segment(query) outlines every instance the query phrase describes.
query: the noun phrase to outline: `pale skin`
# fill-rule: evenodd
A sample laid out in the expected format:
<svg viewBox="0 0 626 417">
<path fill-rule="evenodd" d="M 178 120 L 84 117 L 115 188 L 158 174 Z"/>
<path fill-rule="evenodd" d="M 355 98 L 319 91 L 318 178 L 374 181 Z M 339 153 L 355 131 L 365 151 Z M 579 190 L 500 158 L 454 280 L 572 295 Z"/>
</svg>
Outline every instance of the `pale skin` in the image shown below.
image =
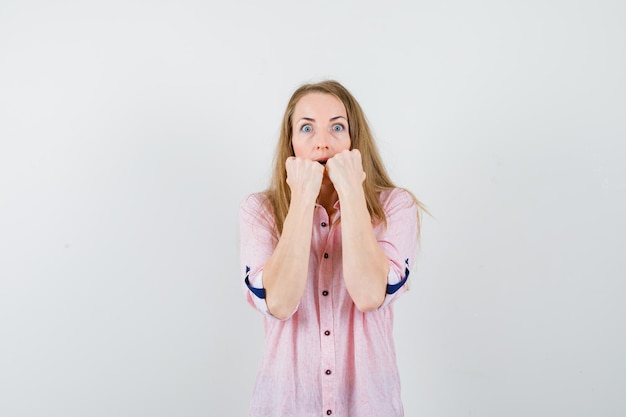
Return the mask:
<svg viewBox="0 0 626 417">
<path fill-rule="evenodd" d="M 342 102 L 332 95 L 321 93 L 309 93 L 301 98 L 296 104 L 292 118 L 293 128 L 292 144 L 295 155 L 286 161 L 287 181 L 291 191 L 291 202 L 280 239 L 272 255 L 264 266 L 263 279 L 266 292 L 266 301 L 271 314 L 280 319 L 288 318 L 298 304 L 305 290 L 308 271 L 315 202 L 325 207 L 331 219 L 337 199 L 341 202 L 341 221 L 344 281 L 349 294 L 358 309 L 363 312 L 373 311 L 381 305 L 385 298 L 389 264 L 386 256 L 378 244 L 373 231 L 362 184 L 365 179 L 360 152 L 352 148 L 346 111 Z"/>
</svg>

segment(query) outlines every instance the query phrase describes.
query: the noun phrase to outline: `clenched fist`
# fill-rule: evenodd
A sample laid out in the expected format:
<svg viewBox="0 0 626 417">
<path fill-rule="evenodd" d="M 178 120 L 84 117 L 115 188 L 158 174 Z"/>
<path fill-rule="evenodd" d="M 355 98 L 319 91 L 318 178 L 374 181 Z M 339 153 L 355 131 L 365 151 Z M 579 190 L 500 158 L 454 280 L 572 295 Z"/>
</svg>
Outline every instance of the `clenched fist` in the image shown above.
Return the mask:
<svg viewBox="0 0 626 417">
<path fill-rule="evenodd" d="M 295 157 L 289 157 L 286 161 L 286 165 L 287 177 L 286 181 L 290 188 L 293 199 L 302 199 L 308 203 L 314 203 L 320 191 L 325 168 L 324 166 L 317 162 L 312 160 Z"/>
<path fill-rule="evenodd" d="M 345 150 L 336 154 L 327 161 L 326 167 L 328 175 L 339 195 L 354 190 L 359 189 L 367 176 L 363 170 L 361 155 L 358 149 Z"/>
</svg>

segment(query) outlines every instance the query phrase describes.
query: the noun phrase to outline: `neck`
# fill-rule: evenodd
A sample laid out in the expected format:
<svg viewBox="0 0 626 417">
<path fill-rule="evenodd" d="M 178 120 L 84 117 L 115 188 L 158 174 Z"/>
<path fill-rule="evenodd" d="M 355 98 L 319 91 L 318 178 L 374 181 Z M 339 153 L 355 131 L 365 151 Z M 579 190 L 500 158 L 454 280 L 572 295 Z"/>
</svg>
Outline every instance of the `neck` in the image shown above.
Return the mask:
<svg viewBox="0 0 626 417">
<path fill-rule="evenodd" d="M 317 202 L 324 207 L 329 214 L 333 211 L 333 207 L 338 198 L 336 191 L 334 187 L 331 182 L 331 184 L 322 184 L 318 197 Z"/>
</svg>

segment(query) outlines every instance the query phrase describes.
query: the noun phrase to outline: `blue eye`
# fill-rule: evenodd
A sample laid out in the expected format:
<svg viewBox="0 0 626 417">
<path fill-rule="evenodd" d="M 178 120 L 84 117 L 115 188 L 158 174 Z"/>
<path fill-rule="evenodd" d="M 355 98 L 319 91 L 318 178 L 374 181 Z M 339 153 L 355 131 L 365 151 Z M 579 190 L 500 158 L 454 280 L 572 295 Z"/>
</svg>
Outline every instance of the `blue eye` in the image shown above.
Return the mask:
<svg viewBox="0 0 626 417">
<path fill-rule="evenodd" d="M 312 129 L 311 125 L 307 124 L 306 124 L 302 126 L 300 130 L 301 132 L 308 133 L 312 131 Z"/>
<path fill-rule="evenodd" d="M 344 126 L 341 124 L 337 124 L 333 125 L 333 130 L 336 132 L 342 132 L 344 130 Z"/>
</svg>

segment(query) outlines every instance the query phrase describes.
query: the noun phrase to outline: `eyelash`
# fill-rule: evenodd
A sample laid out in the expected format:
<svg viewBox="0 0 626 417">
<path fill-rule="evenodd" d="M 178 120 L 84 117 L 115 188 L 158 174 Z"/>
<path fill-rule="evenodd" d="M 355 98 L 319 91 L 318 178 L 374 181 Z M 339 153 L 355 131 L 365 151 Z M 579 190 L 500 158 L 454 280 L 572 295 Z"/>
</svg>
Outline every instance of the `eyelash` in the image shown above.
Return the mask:
<svg viewBox="0 0 626 417">
<path fill-rule="evenodd" d="M 338 132 L 342 132 L 345 130 L 345 126 L 344 125 L 340 123 L 337 123 L 332 126 L 333 131 Z M 312 128 L 310 124 L 306 124 L 302 126 L 301 125 L 300 132 L 306 133 L 310 133 L 312 130 Z M 336 130 L 336 127 L 340 127 L 340 130 Z M 309 128 L 310 130 L 305 131 L 305 128 Z"/>
</svg>

